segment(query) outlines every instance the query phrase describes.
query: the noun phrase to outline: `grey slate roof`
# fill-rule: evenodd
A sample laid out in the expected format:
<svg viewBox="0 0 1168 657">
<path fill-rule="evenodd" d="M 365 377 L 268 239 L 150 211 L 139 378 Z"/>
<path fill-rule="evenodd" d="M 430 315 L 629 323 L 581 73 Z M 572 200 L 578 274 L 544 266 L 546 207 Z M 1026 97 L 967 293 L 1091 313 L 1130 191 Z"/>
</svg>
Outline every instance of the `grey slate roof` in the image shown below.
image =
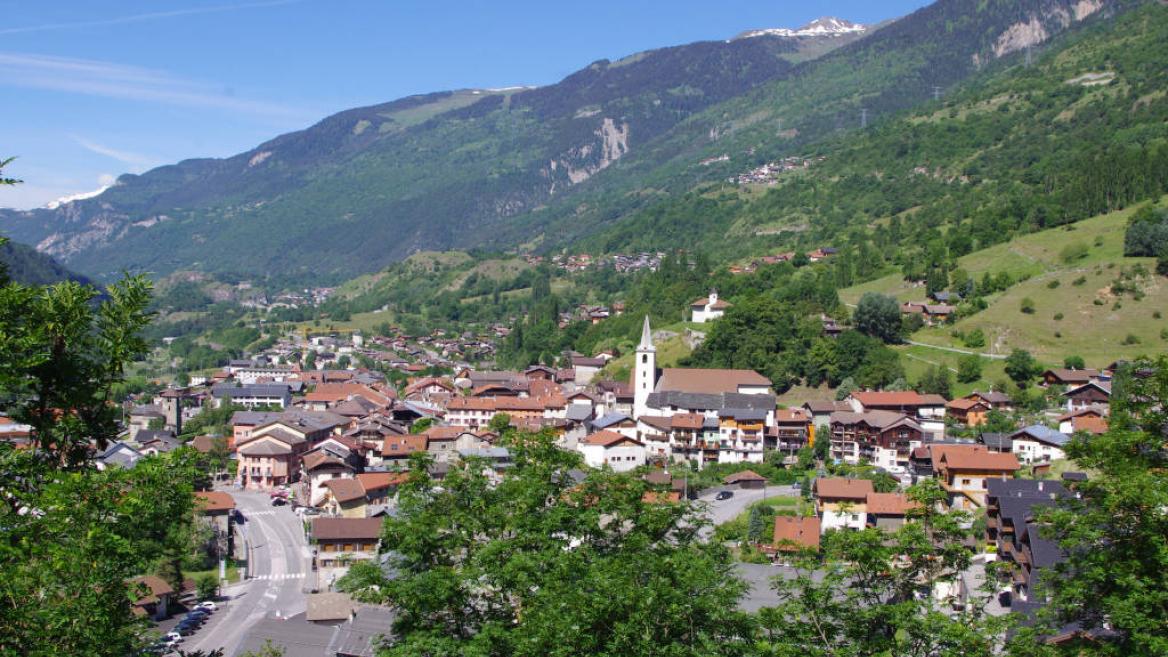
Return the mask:
<svg viewBox="0 0 1168 657">
<path fill-rule="evenodd" d="M 221 384 L 213 386 L 211 392 L 215 398 L 266 397 L 278 397 L 282 398 L 290 395 L 290 387 L 286 384 L 278 383 L 270 384 L 255 384 L 240 386 L 235 386 L 228 384 Z"/>
<path fill-rule="evenodd" d="M 107 465 L 114 465 L 125 468 L 132 468 L 143 456 L 140 452 L 131 446 L 124 442 L 119 441 L 113 444 L 95 459 Z"/>
<path fill-rule="evenodd" d="M 593 428 L 599 430 L 605 429 L 609 427 L 631 419 L 629 416 L 621 413 L 609 413 L 597 419 L 592 422 Z"/>
<path fill-rule="evenodd" d="M 1013 438 L 1009 434 L 999 433 L 981 433 L 979 436 L 980 441 L 988 448 L 998 450 L 1012 451 Z"/>
<path fill-rule="evenodd" d="M 759 409 L 722 409 L 718 411 L 718 416 L 724 418 L 728 417 L 740 420 L 765 420 L 767 415 L 767 411 Z"/>
<path fill-rule="evenodd" d="M 1070 439 L 1067 435 L 1043 425 L 1036 424 L 1024 428 L 1014 433 L 1011 437 L 1015 439 L 1028 437 L 1038 442 L 1058 447 L 1064 447 Z"/>
<path fill-rule="evenodd" d="M 593 411 L 591 407 L 583 404 L 568 404 L 566 410 L 566 415 L 567 419 L 579 422 L 585 421 L 591 418 L 593 414 Z"/>
<path fill-rule="evenodd" d="M 647 399 L 648 407 L 657 409 L 674 408 L 686 410 L 712 410 L 719 411 L 725 409 L 758 410 L 773 411 L 776 405 L 775 397 L 768 394 L 749 394 L 731 393 L 711 394 L 674 391 L 652 392 Z"/>
</svg>

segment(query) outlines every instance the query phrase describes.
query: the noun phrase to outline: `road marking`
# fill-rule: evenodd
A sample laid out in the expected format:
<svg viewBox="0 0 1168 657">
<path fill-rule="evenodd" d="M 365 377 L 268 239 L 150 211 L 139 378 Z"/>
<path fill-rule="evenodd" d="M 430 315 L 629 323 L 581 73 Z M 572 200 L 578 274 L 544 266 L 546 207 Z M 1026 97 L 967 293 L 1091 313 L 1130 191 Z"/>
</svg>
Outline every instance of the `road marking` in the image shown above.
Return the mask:
<svg viewBox="0 0 1168 657">
<path fill-rule="evenodd" d="M 258 575 L 252 579 L 258 580 L 279 581 L 293 579 L 302 579 L 308 574 L 301 572 L 299 573 L 282 573 Z"/>
</svg>

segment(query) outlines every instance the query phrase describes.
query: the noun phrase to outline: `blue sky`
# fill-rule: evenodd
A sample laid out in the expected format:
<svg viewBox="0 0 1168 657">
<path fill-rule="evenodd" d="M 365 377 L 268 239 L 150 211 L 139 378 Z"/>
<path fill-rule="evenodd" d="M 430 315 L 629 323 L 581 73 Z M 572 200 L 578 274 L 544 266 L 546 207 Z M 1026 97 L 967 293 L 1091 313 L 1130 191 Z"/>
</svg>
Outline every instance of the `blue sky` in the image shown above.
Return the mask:
<svg viewBox="0 0 1168 657">
<path fill-rule="evenodd" d="M 222 157 L 248 149 L 283 132 L 302 128 L 338 110 L 436 90 L 552 83 L 599 58 L 615 59 L 640 50 L 701 40 L 728 38 L 748 28 L 795 27 L 825 14 L 866 23 L 903 15 L 928 3 L 924 0 L 752 0 L 594 0 L 587 2 L 458 0 L 454 2 L 390 0 L 54 0 L 0 0 L 0 156 L 20 156 L 4 173 L 24 179 L 26 184 L 3 191 L 0 206 L 35 207 L 64 195 L 94 190 L 117 176 L 192 157 Z"/>
</svg>

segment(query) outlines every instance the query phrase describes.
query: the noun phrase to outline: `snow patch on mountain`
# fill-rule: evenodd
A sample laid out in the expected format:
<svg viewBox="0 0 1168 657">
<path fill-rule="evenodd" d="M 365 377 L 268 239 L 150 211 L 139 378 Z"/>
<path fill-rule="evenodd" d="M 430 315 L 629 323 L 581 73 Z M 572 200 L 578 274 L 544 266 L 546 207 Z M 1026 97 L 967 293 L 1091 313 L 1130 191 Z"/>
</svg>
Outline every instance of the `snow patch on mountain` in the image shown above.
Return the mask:
<svg viewBox="0 0 1168 657">
<path fill-rule="evenodd" d="M 868 28 L 864 25 L 833 17 L 821 17 L 797 29 L 781 28 L 771 28 L 746 31 L 738 35 L 734 39 L 742 39 L 763 36 L 795 37 L 824 37 L 865 32 Z"/>
</svg>

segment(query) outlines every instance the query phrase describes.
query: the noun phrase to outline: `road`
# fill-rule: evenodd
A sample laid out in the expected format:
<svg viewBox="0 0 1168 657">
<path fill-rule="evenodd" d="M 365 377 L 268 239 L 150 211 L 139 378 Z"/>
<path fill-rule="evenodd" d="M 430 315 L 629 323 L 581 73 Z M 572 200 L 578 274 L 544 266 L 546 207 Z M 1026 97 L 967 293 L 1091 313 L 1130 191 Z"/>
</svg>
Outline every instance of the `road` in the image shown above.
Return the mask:
<svg viewBox="0 0 1168 657">
<path fill-rule="evenodd" d="M 749 505 L 766 497 L 787 496 L 796 496 L 800 495 L 799 485 L 787 486 L 779 486 L 769 485 L 764 489 L 739 489 L 731 487 L 720 487 L 708 490 L 697 499 L 706 504 L 706 514 L 714 526 L 723 524 L 732 520 L 746 510 Z M 719 501 L 715 499 L 716 495 L 723 490 L 731 490 L 735 494 L 731 498 Z M 708 534 L 712 533 L 712 528 L 707 528 L 704 533 Z"/>
<path fill-rule="evenodd" d="M 910 340 L 905 340 L 906 344 L 966 355 L 977 355 L 981 357 L 993 360 L 1006 360 L 1008 356 L 1000 354 L 992 354 L 972 351 L 970 350 L 924 343 Z"/>
<path fill-rule="evenodd" d="M 234 654 L 247 630 L 255 623 L 269 615 L 287 617 L 303 612 L 305 608 L 303 588 L 311 573 L 311 556 L 299 517 L 294 514 L 290 506 L 272 507 L 267 494 L 228 489 L 235 499 L 237 507 L 243 514 L 244 522 L 236 525 L 237 541 L 247 541 L 250 547 L 249 577 L 239 584 L 227 588 L 218 604 L 220 609 L 214 613 L 206 625 L 187 640 L 181 647 L 184 651 L 222 649 L 227 657 Z"/>
</svg>

